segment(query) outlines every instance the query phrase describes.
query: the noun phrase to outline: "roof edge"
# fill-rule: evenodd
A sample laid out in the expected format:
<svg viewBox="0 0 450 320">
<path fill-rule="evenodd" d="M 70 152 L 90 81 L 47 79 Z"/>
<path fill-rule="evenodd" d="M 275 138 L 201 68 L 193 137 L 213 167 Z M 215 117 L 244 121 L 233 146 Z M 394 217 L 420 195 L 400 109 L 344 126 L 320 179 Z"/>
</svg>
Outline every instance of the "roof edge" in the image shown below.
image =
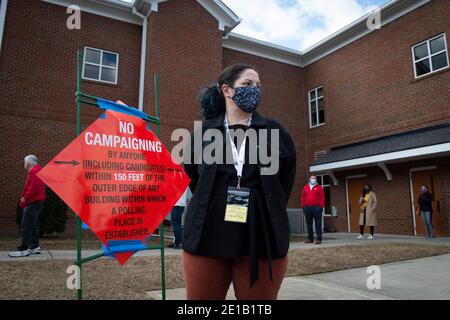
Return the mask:
<svg viewBox="0 0 450 320">
<path fill-rule="evenodd" d="M 281 46 L 234 33 L 229 33 L 223 40 L 223 47 L 226 48 L 262 57 L 284 63 L 296 66 L 301 67 L 301 52 Z"/>
<path fill-rule="evenodd" d="M 373 15 L 375 11 L 372 11 L 312 46 L 302 51 L 298 51 L 280 46 L 253 38 L 235 34 L 230 34 L 230 38 L 224 38 L 223 47 L 256 55 L 278 61 L 285 62 L 285 58 L 289 55 L 288 63 L 301 67 L 305 67 L 323 58 L 372 32 L 377 31 L 377 29 L 371 30 L 367 27 L 367 19 Z M 381 27 L 382 27 L 416 9 L 430 2 L 432 0 L 391 0 L 379 8 L 381 16 Z"/>
<path fill-rule="evenodd" d="M 238 16 L 220 0 L 197 0 L 197 2 L 209 12 L 213 17 L 217 19 L 220 30 L 226 35 L 239 24 L 242 22 L 242 19 Z"/>
</svg>

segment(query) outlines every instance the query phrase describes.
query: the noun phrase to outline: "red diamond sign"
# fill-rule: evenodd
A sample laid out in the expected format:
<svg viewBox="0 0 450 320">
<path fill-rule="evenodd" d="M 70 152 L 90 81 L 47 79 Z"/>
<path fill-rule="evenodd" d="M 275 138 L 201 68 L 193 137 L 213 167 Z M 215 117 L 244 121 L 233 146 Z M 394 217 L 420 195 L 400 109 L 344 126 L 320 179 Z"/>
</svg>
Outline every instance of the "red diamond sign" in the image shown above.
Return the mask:
<svg viewBox="0 0 450 320">
<path fill-rule="evenodd" d="M 170 153 L 153 132 L 149 130 L 144 120 L 130 115 L 108 110 L 105 114 L 106 118 L 99 118 L 43 168 L 38 175 L 89 227 L 107 248 L 110 241 L 117 242 L 131 240 L 144 242 L 164 219 L 184 192 L 190 182 L 188 177 L 180 165 L 174 162 Z M 113 254 L 123 265 L 135 252 L 131 251 Z"/>
</svg>

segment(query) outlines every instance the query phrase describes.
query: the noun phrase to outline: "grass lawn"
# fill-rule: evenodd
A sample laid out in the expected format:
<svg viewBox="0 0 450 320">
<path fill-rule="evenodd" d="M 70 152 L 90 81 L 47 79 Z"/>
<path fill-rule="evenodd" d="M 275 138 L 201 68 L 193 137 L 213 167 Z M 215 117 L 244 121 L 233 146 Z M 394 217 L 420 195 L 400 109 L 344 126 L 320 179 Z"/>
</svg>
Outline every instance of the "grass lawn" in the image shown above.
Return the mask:
<svg viewBox="0 0 450 320">
<path fill-rule="evenodd" d="M 313 247 L 309 249 L 294 249 L 289 252 L 289 259 L 288 276 L 313 274 L 411 259 L 450 253 L 450 247 L 437 245 L 406 244 L 388 243 L 378 244 L 374 243 L 366 245 L 351 245 L 336 247 Z M 84 299 L 147 299 L 145 292 L 161 289 L 160 272 L 160 261 L 158 257 L 137 257 L 132 259 L 124 266 L 120 266 L 115 260 L 105 259 L 96 260 L 84 265 L 83 272 Z M 75 299 L 75 292 L 66 288 L 67 277 L 66 270 L 73 261 L 61 260 L 35 261 L 31 262 L 18 260 L 11 262 L 0 262 L 0 299 Z M 184 283 L 181 262 L 181 256 L 166 256 L 166 279 L 168 288 L 177 288 L 184 287 Z"/>
</svg>

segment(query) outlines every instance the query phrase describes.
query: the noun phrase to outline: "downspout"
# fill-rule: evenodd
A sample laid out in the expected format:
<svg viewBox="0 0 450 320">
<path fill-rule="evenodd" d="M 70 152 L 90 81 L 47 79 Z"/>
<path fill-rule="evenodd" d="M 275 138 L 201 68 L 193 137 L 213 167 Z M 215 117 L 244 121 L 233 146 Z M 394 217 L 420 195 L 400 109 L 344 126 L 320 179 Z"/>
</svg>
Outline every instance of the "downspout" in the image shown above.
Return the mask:
<svg viewBox="0 0 450 320">
<path fill-rule="evenodd" d="M 0 41 L 0 51 L 1 53 L 2 44 L 4 29 L 5 22 L 6 18 L 6 11 L 8 3 L 8 0 L 0 0 Z"/>
<path fill-rule="evenodd" d="M 140 71 L 139 94 L 139 102 L 138 107 L 141 112 L 144 108 L 144 100 L 145 78 L 146 58 L 147 48 L 147 44 L 148 22 L 148 17 L 150 13 L 146 16 L 143 15 L 138 12 L 134 6 L 132 13 L 143 19 L 142 39 L 141 50 L 141 60 Z"/>
</svg>

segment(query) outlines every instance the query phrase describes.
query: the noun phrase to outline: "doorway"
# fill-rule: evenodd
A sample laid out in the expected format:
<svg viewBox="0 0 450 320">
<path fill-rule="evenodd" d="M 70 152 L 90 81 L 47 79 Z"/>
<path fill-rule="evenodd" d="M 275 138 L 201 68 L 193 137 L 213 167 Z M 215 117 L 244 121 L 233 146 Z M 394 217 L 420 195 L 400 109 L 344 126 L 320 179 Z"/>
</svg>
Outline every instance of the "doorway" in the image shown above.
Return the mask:
<svg viewBox="0 0 450 320">
<path fill-rule="evenodd" d="M 358 202 L 360 198 L 363 187 L 368 184 L 368 179 L 366 175 L 360 176 L 351 176 L 346 178 L 347 194 L 347 206 L 348 224 L 348 228 L 349 232 L 360 233 L 359 224 L 360 210 L 360 206 Z M 369 230 L 365 230 L 366 233 Z"/>
<path fill-rule="evenodd" d="M 412 200 L 413 216 L 415 236 L 426 236 L 426 231 L 421 216 L 416 215 L 416 208 L 418 205 L 417 201 L 420 193 L 420 186 L 427 185 L 432 195 L 433 202 L 432 203 L 433 210 L 432 217 L 432 222 L 436 236 L 442 235 L 441 214 L 441 194 L 438 171 L 434 169 L 428 168 L 420 169 L 411 169 L 410 174 L 410 180 Z"/>
</svg>

